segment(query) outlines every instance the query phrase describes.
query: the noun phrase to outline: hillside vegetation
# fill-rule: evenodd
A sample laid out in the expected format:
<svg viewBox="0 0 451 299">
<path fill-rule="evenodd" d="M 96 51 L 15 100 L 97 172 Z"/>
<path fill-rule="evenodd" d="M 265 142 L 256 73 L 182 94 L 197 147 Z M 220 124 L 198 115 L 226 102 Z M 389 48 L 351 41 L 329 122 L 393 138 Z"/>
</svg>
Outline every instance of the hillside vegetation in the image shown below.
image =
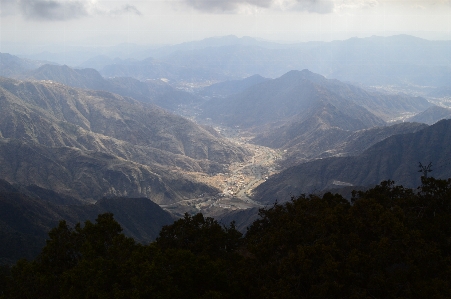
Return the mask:
<svg viewBox="0 0 451 299">
<path fill-rule="evenodd" d="M 229 226 L 222 226 L 211 218 L 205 218 L 202 214 L 188 215 L 163 228 L 155 242 L 148 245 L 141 245 L 123 235 L 121 227 L 109 213 L 99 215 L 94 222 L 89 221 L 71 227 L 64 221 L 50 231 L 48 241 L 39 256 L 33 261 L 21 260 L 11 268 L 3 267 L 0 276 L 0 298 L 237 298 L 449 298 L 451 294 L 450 276 L 451 272 L 451 180 L 439 180 L 423 177 L 421 186 L 416 190 L 405 188 L 387 180 L 365 192 L 353 192 L 352 204 L 340 196 L 327 193 L 323 196 L 303 195 L 284 204 L 278 204 L 260 211 L 260 218 L 253 223 L 244 237 L 236 229 L 233 223 Z"/>
</svg>

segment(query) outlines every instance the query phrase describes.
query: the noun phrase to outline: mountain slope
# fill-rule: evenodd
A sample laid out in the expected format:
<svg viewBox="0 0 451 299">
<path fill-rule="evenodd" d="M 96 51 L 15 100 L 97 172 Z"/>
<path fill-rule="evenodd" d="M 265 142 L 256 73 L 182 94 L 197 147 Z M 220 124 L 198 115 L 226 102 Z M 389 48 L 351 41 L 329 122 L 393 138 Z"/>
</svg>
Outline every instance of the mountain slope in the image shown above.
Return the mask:
<svg viewBox="0 0 451 299">
<path fill-rule="evenodd" d="M 353 157 L 331 158 L 317 160 L 297 165 L 290 168 L 272 177 L 255 190 L 254 199 L 267 203 L 275 200 L 286 201 L 293 195 L 304 193 L 316 192 L 339 185 L 369 186 L 377 184 L 381 181 L 391 179 L 397 183 L 410 187 L 418 186 L 420 182 L 420 175 L 418 171 L 418 162 L 428 163 L 432 162 L 433 176 L 437 178 L 447 178 L 451 177 L 450 167 L 449 169 L 451 150 L 448 143 L 451 138 L 451 120 L 444 120 L 415 133 L 405 134 L 392 136 L 372 146 L 360 155 Z"/>
<path fill-rule="evenodd" d="M 74 69 L 67 66 L 50 65 L 46 64 L 29 74 L 27 78 L 38 80 L 49 80 L 57 82 L 73 87 L 86 89 L 101 90 L 112 92 L 124 96 L 131 97 L 145 103 L 151 103 L 169 110 L 175 111 L 179 105 L 184 105 L 201 102 L 201 99 L 189 93 L 173 88 L 168 84 L 160 80 L 147 80 L 143 82 L 130 77 L 117 77 L 105 79 L 101 76 L 99 72 L 93 69 Z"/>
<path fill-rule="evenodd" d="M 35 143 L 23 142 L 18 140 L 0 139 L 0 160 L 2 167 L 0 171 L 0 176 L 8 181 L 25 185 L 33 184 L 46 189 L 50 189 L 60 193 L 75 197 L 81 200 L 97 200 L 105 196 L 146 197 L 159 204 L 166 204 L 185 199 L 196 194 L 217 192 L 215 189 L 202 184 L 191 181 L 187 177 L 165 168 L 150 167 L 100 152 L 94 151 L 85 151 L 70 147 L 46 147 Z"/>
<path fill-rule="evenodd" d="M 193 180 L 186 172 L 222 172 L 226 164 L 235 161 L 242 161 L 248 153 L 245 149 L 236 146 L 222 139 L 208 129 L 201 127 L 190 121 L 155 107 L 145 105 L 129 98 L 125 98 L 106 92 L 75 89 L 57 83 L 17 81 L 9 79 L 0 79 L 0 124 L 1 156 L 5 166 L 2 170 L 3 177 L 12 182 L 28 185 L 32 184 L 82 198 L 95 200 L 107 195 L 124 196 L 147 197 L 159 203 L 168 203 L 188 198 L 196 194 L 215 192 L 216 190 Z"/>
<path fill-rule="evenodd" d="M 22 76 L 28 72 L 32 70 L 37 68 L 43 64 L 43 62 L 32 60 L 19 58 L 19 57 L 6 53 L 0 53 L 0 76 L 13 77 L 18 77 Z"/>
<path fill-rule="evenodd" d="M 211 97 L 215 96 L 220 97 L 225 97 L 229 96 L 233 94 L 237 94 L 252 86 L 269 80 L 268 78 L 265 78 L 259 75 L 255 75 L 239 80 L 233 80 L 216 83 L 206 87 L 202 89 L 199 93 L 203 96 L 207 96 Z"/>
<path fill-rule="evenodd" d="M 116 219 L 122 226 L 126 235 L 134 238 L 139 242 L 147 243 L 156 239 L 163 225 L 172 223 L 171 216 L 150 200 L 143 198 L 121 198 L 101 199 L 96 204 L 82 205 L 55 205 L 52 196 L 61 196 L 57 194 L 40 198 L 27 195 L 19 191 L 25 187 L 18 188 L 0 179 L 0 264 L 16 262 L 20 258 L 34 259 L 41 250 L 50 230 L 57 225 L 59 221 L 64 219 L 71 226 L 87 220 L 94 221 L 100 213 L 112 212 Z M 53 193 L 48 189 L 46 193 Z"/>
<path fill-rule="evenodd" d="M 406 121 L 415 122 L 419 122 L 431 125 L 437 122 L 442 119 L 447 119 L 451 118 L 451 109 L 446 108 L 438 106 L 433 106 L 414 116 L 407 119 Z"/>
<path fill-rule="evenodd" d="M 99 134 L 121 140 L 137 146 L 147 146 L 196 159 L 207 159 L 221 163 L 226 163 L 231 159 L 241 158 L 244 152 L 225 141 L 219 139 L 209 131 L 188 120 L 165 111 L 157 107 L 144 105 L 132 99 L 101 91 L 88 91 L 70 88 L 60 84 L 44 82 L 17 81 L 6 79 L 0 79 L 2 114 L 0 122 L 1 135 L 6 138 L 22 138 L 31 139 L 48 146 L 61 145 L 75 146 L 67 135 L 79 128 Z M 60 123 L 60 127 L 65 126 L 64 130 L 58 132 L 55 123 Z"/>
<path fill-rule="evenodd" d="M 215 121 L 231 126 L 239 125 L 245 128 L 251 128 L 279 122 L 288 122 L 293 117 L 301 121 L 307 118 L 314 111 L 327 110 L 327 113 L 346 115 L 351 122 L 349 128 L 356 130 L 383 124 L 383 121 L 361 107 L 336 93 L 323 84 L 326 79 L 320 75 L 314 74 L 307 70 L 301 71 L 292 71 L 279 78 L 261 83 L 250 87 L 240 94 L 223 99 L 213 99 L 203 105 L 203 116 L 211 118 Z M 329 112 L 330 107 L 334 112 Z"/>
<path fill-rule="evenodd" d="M 398 134 L 412 133 L 424 129 L 426 125 L 418 123 L 401 123 L 396 125 L 375 127 L 356 131 L 351 131 L 341 130 L 337 128 L 321 129 L 310 131 L 304 127 L 288 126 L 288 128 L 282 127 L 270 134 L 257 136 L 253 141 L 256 143 L 276 147 L 280 146 L 281 149 L 286 150 L 286 154 L 284 160 L 279 163 L 284 166 L 292 166 L 309 160 L 334 156 L 341 156 L 358 155 L 374 144 L 388 137 Z"/>
</svg>

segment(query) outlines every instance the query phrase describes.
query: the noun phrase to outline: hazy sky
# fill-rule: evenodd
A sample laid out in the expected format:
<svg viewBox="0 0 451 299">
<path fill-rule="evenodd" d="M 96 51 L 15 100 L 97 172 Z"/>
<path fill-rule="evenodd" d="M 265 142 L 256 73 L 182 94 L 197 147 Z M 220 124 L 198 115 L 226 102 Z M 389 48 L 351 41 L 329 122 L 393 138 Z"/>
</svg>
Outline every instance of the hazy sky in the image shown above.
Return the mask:
<svg viewBox="0 0 451 299">
<path fill-rule="evenodd" d="M 387 0 L 199 0 L 104 1 L 88 0 L 0 0 L 0 42 L 4 44 L 28 42 L 31 51 L 32 47 L 53 43 L 90 46 L 103 46 L 121 43 L 156 44 L 171 44 L 200 39 L 207 37 L 227 35 L 248 36 L 276 41 L 296 41 L 345 39 L 355 36 L 359 37 L 405 33 L 431 39 L 451 39 L 451 0 L 401 1 Z"/>
</svg>

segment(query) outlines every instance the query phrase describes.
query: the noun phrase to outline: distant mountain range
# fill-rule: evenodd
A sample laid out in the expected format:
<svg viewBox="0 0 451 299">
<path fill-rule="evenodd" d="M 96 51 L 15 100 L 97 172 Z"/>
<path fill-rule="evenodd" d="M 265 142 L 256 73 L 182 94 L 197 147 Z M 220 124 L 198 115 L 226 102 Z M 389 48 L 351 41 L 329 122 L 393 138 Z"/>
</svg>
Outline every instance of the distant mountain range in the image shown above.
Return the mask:
<svg viewBox="0 0 451 299">
<path fill-rule="evenodd" d="M 287 151 L 285 166 L 316 158 L 338 155 L 356 154 L 373 144 L 393 134 L 416 131 L 421 125 L 403 125 L 384 128 L 386 124 L 385 120 L 395 119 L 403 115 L 421 112 L 433 105 L 423 98 L 401 95 L 391 95 L 374 92 L 369 92 L 355 86 L 326 78 L 306 70 L 302 71 L 291 71 L 279 78 L 268 80 L 252 85 L 240 93 L 223 98 L 217 96 L 202 105 L 204 118 L 209 117 L 215 122 L 230 126 L 238 126 L 244 130 L 252 130 L 259 134 L 251 141 L 257 144 Z M 363 138 L 356 137 L 357 131 L 362 131 Z M 357 144 L 364 140 L 369 142 L 355 146 L 351 144 Z M 373 131 L 363 131 L 375 127 L 381 127 Z"/>
<path fill-rule="evenodd" d="M 169 46 L 143 48 L 136 45 L 120 45 L 114 49 L 82 53 L 80 49 L 75 50 L 65 49 L 64 55 L 50 52 L 27 58 L 52 61 L 61 64 L 72 62 L 71 67 L 95 68 L 105 77 L 133 77 L 140 80 L 166 78 L 173 81 L 186 82 L 203 82 L 211 80 L 221 81 L 245 78 L 257 74 L 270 78 L 279 77 L 291 70 L 307 69 L 330 78 L 370 85 L 398 85 L 407 86 L 411 85 L 449 88 L 449 77 L 451 73 L 449 50 L 451 41 L 431 41 L 406 35 L 397 35 L 386 37 L 351 38 L 346 40 L 327 42 L 309 42 L 293 44 L 284 44 L 258 40 L 248 37 L 223 36 Z"/>
<path fill-rule="evenodd" d="M 259 75 L 255 75 L 239 80 L 230 80 L 210 85 L 206 87 L 199 91 L 199 94 L 203 96 L 214 97 L 225 97 L 242 92 L 248 88 L 254 85 L 270 80 Z"/>
<path fill-rule="evenodd" d="M 29 73 L 26 77 L 27 79 L 42 80 L 49 80 L 57 82 L 73 87 L 87 89 L 109 91 L 124 96 L 131 97 L 145 103 L 151 103 L 174 112 L 181 105 L 188 105 L 197 104 L 203 101 L 201 98 L 186 92 L 176 89 L 170 85 L 160 80 L 148 80 L 144 82 L 130 77 L 116 77 L 108 79 L 104 79 L 100 73 L 93 69 L 74 69 L 66 66 L 51 65 L 47 64 Z"/>
<path fill-rule="evenodd" d="M 316 111 L 322 110 L 326 107 L 338 109 L 338 113 L 346 115 L 345 119 L 353 121 L 343 126 L 349 126 L 356 130 L 384 124 L 384 121 L 363 108 L 344 98 L 332 92 L 322 85 L 314 83 L 321 75 L 314 74 L 307 70 L 302 71 L 292 71 L 279 78 L 260 83 L 252 86 L 241 93 L 224 99 L 212 99 L 203 105 L 204 112 L 203 116 L 212 118 L 216 122 L 231 126 L 239 126 L 245 128 L 259 127 L 269 124 L 286 123 L 293 119 L 304 119 Z"/>
<path fill-rule="evenodd" d="M 204 48 L 201 41 L 191 47 L 186 43 L 184 48 L 179 46 L 175 52 L 168 51 L 166 57 L 159 57 L 160 60 L 187 67 L 193 66 L 213 69 L 223 73 L 244 77 L 254 74 L 275 78 L 293 69 L 307 69 L 331 78 L 335 78 L 344 81 L 352 81 L 372 85 L 396 84 L 401 85 L 408 84 L 442 86 L 449 86 L 450 64 L 451 60 L 448 51 L 451 41 L 430 41 L 405 35 L 387 37 L 352 38 L 347 40 L 328 42 L 312 42 L 289 45 L 258 41 L 249 38 L 237 39 L 228 36 L 222 39 L 228 42 L 221 45 L 221 39 L 216 40 L 215 46 L 210 45 L 212 40 L 205 41 Z"/>
<path fill-rule="evenodd" d="M 252 86 L 237 95 L 233 95 L 225 99 L 213 99 L 203 105 L 204 116 L 208 116 L 217 121 L 229 125 L 238 125 L 248 128 L 254 126 L 259 126 L 270 123 L 289 122 L 290 118 L 299 119 L 304 118 L 299 113 L 311 109 L 315 109 L 315 104 L 319 107 L 320 103 L 332 105 L 339 109 L 343 109 L 341 113 L 348 114 L 348 117 L 355 119 L 361 118 L 365 125 L 357 125 L 360 129 L 382 124 L 387 121 L 407 112 L 418 113 L 432 106 L 426 99 L 401 95 L 390 95 L 367 91 L 352 85 L 346 84 L 336 80 L 331 80 L 307 70 L 301 71 L 290 71 L 279 78 L 263 82 Z M 354 130 L 357 126 L 351 125 Z M 308 114 L 312 114 L 312 110 Z"/>
<path fill-rule="evenodd" d="M 372 186 L 384 180 L 390 179 L 407 187 L 417 187 L 420 183 L 419 162 L 426 164 L 432 162 L 432 177 L 446 179 L 451 177 L 450 167 L 451 163 L 451 148 L 448 143 L 451 138 L 451 120 L 444 120 L 414 133 L 395 135 L 375 144 L 357 156 L 321 159 L 297 165 L 289 168 L 274 176 L 256 188 L 253 199 L 266 203 L 277 201 L 281 202 L 289 200 L 291 196 L 296 196 L 302 193 L 320 192 L 326 189 L 337 188 L 337 186 Z"/>
<path fill-rule="evenodd" d="M 45 62 L 27 59 L 23 59 L 13 55 L 6 53 L 0 53 L 0 76 L 11 77 L 18 77 L 25 74 L 30 71 L 38 68 L 44 64 L 49 62 Z"/>
</svg>

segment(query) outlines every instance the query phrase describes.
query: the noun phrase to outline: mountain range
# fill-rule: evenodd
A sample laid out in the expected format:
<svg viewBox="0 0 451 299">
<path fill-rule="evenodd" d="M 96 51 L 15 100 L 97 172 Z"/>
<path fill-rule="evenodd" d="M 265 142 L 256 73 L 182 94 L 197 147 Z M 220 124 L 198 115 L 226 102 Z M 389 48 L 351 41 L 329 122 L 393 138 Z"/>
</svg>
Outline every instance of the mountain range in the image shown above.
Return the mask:
<svg viewBox="0 0 451 299">
<path fill-rule="evenodd" d="M 404 186 L 414 188 L 420 185 L 419 161 L 424 165 L 432 163 L 432 175 L 436 178 L 446 179 L 451 177 L 450 166 L 451 149 L 448 144 L 451 139 L 451 120 L 442 120 L 435 124 L 413 133 L 395 135 L 387 138 L 375 144 L 359 155 L 355 156 L 326 158 L 308 162 L 291 167 L 272 177 L 255 189 L 254 199 L 266 203 L 277 201 L 281 202 L 289 200 L 292 196 L 296 196 L 302 193 L 320 192 L 326 189 L 337 188 L 337 186 L 372 186 L 389 179 Z"/>
<path fill-rule="evenodd" d="M 141 102 L 154 104 L 171 111 L 176 111 L 180 105 L 190 105 L 197 104 L 203 101 L 201 98 L 189 93 L 179 90 L 160 80 L 152 80 L 140 81 L 137 79 L 129 77 L 117 77 L 105 79 L 99 72 L 94 69 L 74 69 L 65 65 L 63 66 L 45 64 L 37 69 L 28 73 L 25 79 L 32 80 L 48 80 L 58 82 L 65 85 L 78 88 L 107 91 L 128 97 L 131 97 Z"/>
<path fill-rule="evenodd" d="M 66 61 L 64 55 L 41 54 L 37 60 L 0 53 L 0 201 L 0 263 L 11 263 L 21 258 L 34 258 L 45 243 L 48 231 L 63 218 L 71 225 L 88 220 L 92 221 L 101 213 L 112 212 L 126 234 L 143 244 L 155 240 L 161 228 L 186 211 L 206 211 L 226 226 L 233 220 L 242 233 L 258 216 L 259 207 L 285 201 L 302 193 L 322 194 L 329 190 L 343 194 L 355 189 L 363 190 L 390 178 L 407 187 L 417 187 L 420 183 L 419 163 L 432 163 L 432 176 L 445 179 L 451 177 L 450 164 L 451 119 L 449 105 L 451 65 L 450 41 L 429 41 L 404 35 L 388 37 L 353 38 L 343 41 L 286 44 L 229 36 L 162 47 L 151 47 L 124 45 L 98 52 L 67 51 L 67 61 L 73 61 L 71 66 L 57 64 Z"/>
<path fill-rule="evenodd" d="M 216 173 L 224 171 L 224 165 L 236 161 L 242 161 L 248 155 L 247 151 L 221 138 L 213 129 L 200 126 L 186 119 L 156 107 L 114 94 L 103 91 L 91 91 L 72 88 L 58 83 L 38 81 L 19 81 L 3 78 L 0 82 L 0 121 L 1 153 L 4 166 L 1 171 L 4 178 L 11 182 L 27 185 L 34 184 L 46 188 L 87 199 L 95 199 L 109 195 L 121 196 L 148 197 L 159 203 L 177 201 L 200 192 L 213 192 L 212 188 L 197 182 L 183 173 L 196 172 Z"/>
<path fill-rule="evenodd" d="M 95 68 L 105 77 L 133 77 L 140 80 L 166 78 L 175 82 L 196 82 L 212 80 L 220 81 L 244 78 L 257 74 L 270 78 L 279 77 L 293 69 L 307 69 L 330 78 L 369 85 L 430 86 L 449 89 L 450 61 L 449 53 L 450 41 L 432 41 L 405 35 L 396 35 L 385 37 L 375 36 L 364 38 L 352 38 L 340 41 L 322 42 L 311 42 L 287 44 L 257 40 L 250 37 L 223 36 L 169 46 L 150 46 L 126 45 L 95 51 L 63 48 L 64 53 L 49 52 L 31 56 L 27 58 L 51 61 L 60 64 L 68 64 L 72 67 Z"/>
</svg>

